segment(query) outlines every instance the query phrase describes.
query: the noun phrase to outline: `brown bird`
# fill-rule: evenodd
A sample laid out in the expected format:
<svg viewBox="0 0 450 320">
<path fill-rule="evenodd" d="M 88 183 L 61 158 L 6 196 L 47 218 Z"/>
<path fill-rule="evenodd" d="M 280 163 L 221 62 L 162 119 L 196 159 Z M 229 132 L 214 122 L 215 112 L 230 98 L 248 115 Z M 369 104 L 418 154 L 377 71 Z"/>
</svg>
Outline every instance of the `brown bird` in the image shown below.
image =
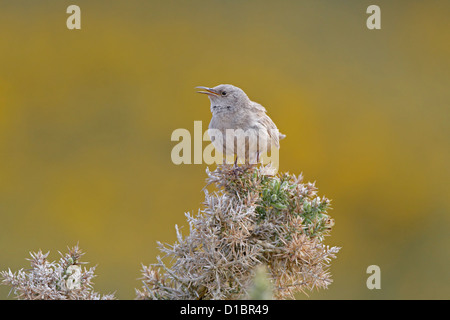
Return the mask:
<svg viewBox="0 0 450 320">
<path fill-rule="evenodd" d="M 260 155 L 266 151 L 271 151 L 273 146 L 280 148 L 279 141 L 287 136 L 280 133 L 272 119 L 266 113 L 266 109 L 260 104 L 250 100 L 243 90 L 235 86 L 228 84 L 222 84 L 212 88 L 200 86 L 196 88 L 203 89 L 199 93 L 207 94 L 211 103 L 212 118 L 209 127 L 208 133 L 215 148 L 224 155 L 235 155 L 235 166 L 239 158 L 244 159 L 246 163 L 254 164 L 259 162 Z"/>
</svg>

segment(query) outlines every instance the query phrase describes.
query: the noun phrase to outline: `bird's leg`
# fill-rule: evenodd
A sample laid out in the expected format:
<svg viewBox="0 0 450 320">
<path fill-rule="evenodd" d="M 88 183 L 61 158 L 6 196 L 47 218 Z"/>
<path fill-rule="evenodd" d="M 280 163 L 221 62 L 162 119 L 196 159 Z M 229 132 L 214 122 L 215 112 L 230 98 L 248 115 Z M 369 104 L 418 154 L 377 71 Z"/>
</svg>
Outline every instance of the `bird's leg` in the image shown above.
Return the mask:
<svg viewBox="0 0 450 320">
<path fill-rule="evenodd" d="M 242 172 L 243 170 L 242 168 L 237 165 L 238 160 L 238 156 L 236 154 L 235 162 L 234 160 L 233 170 L 236 175 L 238 172 Z"/>
</svg>

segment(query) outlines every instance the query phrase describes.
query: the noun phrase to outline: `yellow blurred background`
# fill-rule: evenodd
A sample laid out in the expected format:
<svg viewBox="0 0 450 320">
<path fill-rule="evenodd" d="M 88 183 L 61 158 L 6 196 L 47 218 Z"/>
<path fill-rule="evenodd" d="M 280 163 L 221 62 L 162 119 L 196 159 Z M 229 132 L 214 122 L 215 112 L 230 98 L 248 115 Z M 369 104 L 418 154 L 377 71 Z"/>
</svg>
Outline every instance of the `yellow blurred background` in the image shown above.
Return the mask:
<svg viewBox="0 0 450 320">
<path fill-rule="evenodd" d="M 280 145 L 280 171 L 303 173 L 306 181 L 316 181 L 320 194 L 330 198 L 334 209 L 330 213 L 337 222 L 327 244 L 343 247 L 330 269 L 335 282 L 326 290 L 312 292 L 310 299 L 449 299 L 450 145 L 449 117 L 450 113 L 450 1 L 299 1 L 227 0 L 153 1 L 1 1 L 0 10 L 0 270 L 27 268 L 28 251 L 51 250 L 50 260 L 57 260 L 59 251 L 78 243 L 86 253 L 84 260 L 97 267 L 94 289 L 101 293 L 115 292 L 119 299 L 134 299 L 142 264 L 156 263 L 157 241 L 174 243 L 176 223 L 188 231 L 184 212 L 196 212 L 202 203 L 206 165 L 174 165 L 171 161 L 171 131 L 181 127 L 193 132 L 194 120 L 201 120 L 205 130 L 211 117 L 207 97 L 195 93 L 194 87 L 231 83 L 244 89 L 251 99 L 261 103 L 287 138 Z M 66 29 L 67 7 L 72 3 L 81 7 L 81 30 Z M 366 8 L 372 3 L 381 7 L 381 30 L 368 30 Z M 367 267 L 374 264 L 381 267 L 381 290 L 366 289 Z M 0 285 L 0 299 L 8 299 L 9 288 Z"/>
</svg>

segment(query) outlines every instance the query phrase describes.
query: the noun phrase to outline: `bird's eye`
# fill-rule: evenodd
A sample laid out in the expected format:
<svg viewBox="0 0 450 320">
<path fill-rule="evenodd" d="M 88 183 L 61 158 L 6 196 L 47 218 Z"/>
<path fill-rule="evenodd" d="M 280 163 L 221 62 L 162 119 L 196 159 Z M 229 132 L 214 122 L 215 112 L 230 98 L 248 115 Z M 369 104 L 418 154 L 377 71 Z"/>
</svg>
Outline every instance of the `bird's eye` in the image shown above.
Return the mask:
<svg viewBox="0 0 450 320">
<path fill-rule="evenodd" d="M 227 92 L 226 91 L 222 91 L 221 94 L 222 96 L 226 96 L 227 94 Z"/>
</svg>

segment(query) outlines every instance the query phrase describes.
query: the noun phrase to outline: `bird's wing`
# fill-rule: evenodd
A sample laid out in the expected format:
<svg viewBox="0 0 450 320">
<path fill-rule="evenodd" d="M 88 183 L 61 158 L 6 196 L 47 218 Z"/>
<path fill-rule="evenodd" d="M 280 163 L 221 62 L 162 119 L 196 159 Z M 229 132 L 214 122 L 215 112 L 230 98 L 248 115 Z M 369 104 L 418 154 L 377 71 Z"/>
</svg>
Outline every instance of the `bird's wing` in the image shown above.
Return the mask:
<svg viewBox="0 0 450 320">
<path fill-rule="evenodd" d="M 254 110 L 252 111 L 261 112 L 266 112 L 266 110 L 261 104 L 251 101 L 250 107 Z"/>
<path fill-rule="evenodd" d="M 270 138 L 276 146 L 278 148 L 280 147 L 279 140 L 283 139 L 287 136 L 279 132 L 279 131 L 275 124 L 270 117 L 266 114 L 266 110 L 263 106 L 258 103 L 252 101 L 251 103 L 251 107 L 255 113 L 259 115 L 259 122 L 263 127 L 267 129 Z"/>
<path fill-rule="evenodd" d="M 279 148 L 280 146 L 279 142 L 280 134 L 275 124 L 269 116 L 265 113 L 260 113 L 261 117 L 260 115 L 259 121 L 260 123 L 267 131 L 269 138 L 276 147 Z"/>
</svg>

